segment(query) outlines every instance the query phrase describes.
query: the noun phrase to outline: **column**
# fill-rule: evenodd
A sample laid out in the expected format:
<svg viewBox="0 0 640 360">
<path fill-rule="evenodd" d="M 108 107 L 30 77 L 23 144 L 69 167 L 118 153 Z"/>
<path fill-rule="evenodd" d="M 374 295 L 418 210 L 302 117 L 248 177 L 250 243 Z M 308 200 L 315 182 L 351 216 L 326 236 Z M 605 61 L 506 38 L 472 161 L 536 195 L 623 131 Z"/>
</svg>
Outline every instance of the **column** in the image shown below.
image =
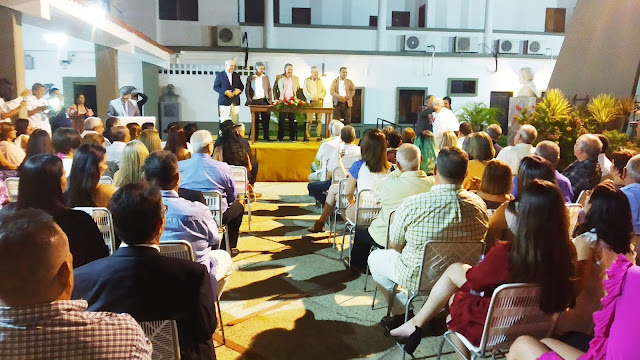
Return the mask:
<svg viewBox="0 0 640 360">
<path fill-rule="evenodd" d="M 148 100 L 143 107 L 145 116 L 156 116 L 156 128 L 160 128 L 158 120 L 160 88 L 159 85 L 159 67 L 153 64 L 142 62 L 143 82 L 143 92 L 148 96 Z"/>
<path fill-rule="evenodd" d="M 0 33 L 0 47 L 3 51 L 0 52 L 0 69 L 2 69 L 2 76 L 13 84 L 15 92 L 14 96 L 16 96 L 25 89 L 28 88 L 25 83 L 24 50 L 22 28 L 22 14 L 14 10 L 0 6 L 0 27 L 2 30 Z M 20 112 L 20 117 L 27 118 L 27 113 L 26 108 Z"/>
<path fill-rule="evenodd" d="M 490 52 L 494 50 L 493 36 L 492 31 L 493 33 L 493 24 L 494 4 L 494 0 L 486 0 L 485 9 L 485 15 L 484 38 L 484 42 L 485 46 L 483 46 L 483 53 L 486 54 L 492 53 Z"/>
<path fill-rule="evenodd" d="M 274 45 L 275 39 L 274 16 L 274 5 L 273 0 L 265 0 L 264 23 L 264 48 L 274 48 L 275 44 Z"/>
<path fill-rule="evenodd" d="M 118 57 L 117 50 L 107 47 L 101 45 L 95 44 L 96 87 L 97 109 L 96 113 L 104 122 L 106 119 L 106 113 L 109 102 L 119 96 L 118 71 Z"/>
<path fill-rule="evenodd" d="M 386 46 L 385 42 L 386 38 L 387 16 L 387 0 L 378 0 L 378 9 L 377 24 L 377 28 L 376 39 L 377 37 L 376 50 L 379 51 L 386 51 Z"/>
</svg>

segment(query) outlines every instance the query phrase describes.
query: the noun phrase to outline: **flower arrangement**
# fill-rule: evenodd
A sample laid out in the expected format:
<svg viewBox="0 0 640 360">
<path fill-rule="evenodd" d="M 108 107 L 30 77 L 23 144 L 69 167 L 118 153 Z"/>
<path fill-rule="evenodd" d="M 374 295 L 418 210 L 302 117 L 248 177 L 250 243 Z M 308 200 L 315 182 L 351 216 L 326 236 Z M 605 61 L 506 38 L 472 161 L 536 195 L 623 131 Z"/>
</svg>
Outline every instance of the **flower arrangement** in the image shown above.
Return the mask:
<svg viewBox="0 0 640 360">
<path fill-rule="evenodd" d="M 272 111 L 276 117 L 277 117 L 280 112 L 291 112 L 295 113 L 295 118 L 298 123 L 304 122 L 306 115 L 300 111 L 305 109 L 310 108 L 310 103 L 304 101 L 294 97 L 289 97 L 291 98 L 279 99 L 271 102 L 272 107 Z"/>
</svg>

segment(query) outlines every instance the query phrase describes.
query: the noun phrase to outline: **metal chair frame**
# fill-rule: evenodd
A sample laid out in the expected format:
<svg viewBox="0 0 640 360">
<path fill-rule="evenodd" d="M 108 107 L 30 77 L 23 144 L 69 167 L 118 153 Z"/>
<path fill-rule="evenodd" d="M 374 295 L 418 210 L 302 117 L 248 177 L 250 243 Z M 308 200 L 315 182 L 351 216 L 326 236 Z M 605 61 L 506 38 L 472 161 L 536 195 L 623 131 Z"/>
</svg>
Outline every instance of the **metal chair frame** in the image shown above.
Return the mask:
<svg viewBox="0 0 640 360">
<path fill-rule="evenodd" d="M 346 209 L 349 204 L 346 195 L 346 184 L 348 179 L 344 177 L 338 184 L 338 199 L 335 203 L 332 217 L 329 218 L 329 226 L 330 232 L 333 236 L 333 249 L 336 245 L 336 236 L 338 215 L 343 215 Z"/>
<path fill-rule="evenodd" d="M 12 202 L 16 202 L 18 198 L 19 178 L 20 177 L 9 177 L 5 179 L 5 185 L 8 191 L 9 201 Z"/>
<path fill-rule="evenodd" d="M 152 359 L 155 360 L 180 360 L 181 358 L 177 325 L 175 320 L 160 320 L 158 321 L 147 321 L 139 323 L 145 334 L 153 346 Z"/>
<path fill-rule="evenodd" d="M 101 176 L 99 180 L 99 184 L 102 184 L 113 185 L 113 183 L 114 183 L 112 178 L 108 176 Z"/>
<path fill-rule="evenodd" d="M 223 215 L 221 206 L 222 202 L 222 195 L 220 191 L 215 190 L 210 192 L 203 192 L 206 204 L 211 212 L 213 217 L 216 222 L 218 226 L 218 231 L 220 236 L 224 238 L 226 247 L 226 251 L 231 255 L 231 250 L 230 246 L 227 226 L 222 224 L 222 219 Z"/>
<path fill-rule="evenodd" d="M 340 258 L 343 259 L 344 248 L 344 244 L 348 229 L 349 233 L 349 242 L 350 246 L 349 251 L 349 267 L 351 260 L 351 250 L 353 247 L 353 238 L 356 228 L 367 228 L 378 215 L 381 209 L 381 207 L 373 195 L 373 190 L 369 189 L 364 189 L 366 190 L 359 191 L 356 196 L 355 223 L 346 218 L 343 234 Z M 372 203 L 377 205 L 375 206 L 368 206 Z"/>
<path fill-rule="evenodd" d="M 238 196 L 243 196 L 244 200 L 247 205 L 248 221 L 248 229 L 250 232 L 251 226 L 251 198 L 249 195 L 248 187 L 250 186 L 248 178 L 248 172 L 246 167 L 240 166 L 230 166 L 236 190 Z"/>
<path fill-rule="evenodd" d="M 116 250 L 116 242 L 112 214 L 107 208 L 103 207 L 75 207 L 74 210 L 82 211 L 90 215 L 96 223 L 96 224 L 102 235 L 105 243 L 109 249 L 109 255 L 113 254 Z"/>
<path fill-rule="evenodd" d="M 569 236 L 572 237 L 576 227 L 577 227 L 577 223 L 579 219 L 579 214 L 583 207 L 582 205 L 575 203 L 567 203 L 569 204 L 565 204 L 567 208 L 569 217 Z"/>
<path fill-rule="evenodd" d="M 387 229 L 385 250 L 386 249 L 388 249 L 390 244 L 390 227 L 393 222 L 395 215 L 396 210 L 392 210 L 394 211 L 391 211 L 389 216 Z M 367 291 L 366 287 L 367 285 L 368 277 L 370 270 L 368 264 L 367 265 L 365 279 L 364 291 Z M 374 291 L 371 308 L 374 309 L 376 296 L 377 296 L 377 286 L 374 286 Z M 373 246 L 370 253 L 374 250 Z"/>
</svg>

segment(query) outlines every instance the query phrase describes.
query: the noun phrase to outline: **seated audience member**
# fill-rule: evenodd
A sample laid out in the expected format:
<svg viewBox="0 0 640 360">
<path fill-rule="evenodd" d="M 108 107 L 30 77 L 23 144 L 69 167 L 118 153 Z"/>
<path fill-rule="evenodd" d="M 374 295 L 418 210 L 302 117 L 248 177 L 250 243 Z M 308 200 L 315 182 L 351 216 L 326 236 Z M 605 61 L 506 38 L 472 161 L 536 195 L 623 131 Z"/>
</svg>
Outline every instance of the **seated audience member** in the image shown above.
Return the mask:
<svg viewBox="0 0 640 360">
<path fill-rule="evenodd" d="M 168 132 L 167 141 L 164 149 L 171 152 L 175 154 L 179 161 L 185 160 L 190 158 L 191 154 L 187 147 L 187 143 L 183 128 L 179 125 L 175 125 L 170 128 Z"/>
<path fill-rule="evenodd" d="M 469 138 L 469 135 L 473 133 L 472 125 L 465 121 L 465 122 L 460 123 L 459 128 L 459 136 L 460 134 L 457 144 L 458 148 L 463 148 L 463 145 L 465 141 Z"/>
<path fill-rule="evenodd" d="M 76 148 L 78 148 L 81 144 L 82 139 L 77 131 L 72 128 L 58 128 L 53 132 L 52 139 L 52 143 L 54 150 L 62 160 L 65 172 L 67 176 L 70 174 L 73 160 L 73 154 Z"/>
<path fill-rule="evenodd" d="M 497 156 L 496 158 L 506 163 L 511 169 L 513 175 L 517 175 L 520 162 L 523 158 L 534 154 L 535 149 L 532 144 L 537 139 L 537 130 L 531 125 L 526 124 L 520 127 L 514 137 L 514 145 L 503 148 Z"/>
<path fill-rule="evenodd" d="M 611 163 L 610 159 L 606 155 L 607 149 L 608 151 L 609 142 L 608 138 L 602 134 L 597 134 L 598 139 L 601 141 L 602 145 L 601 151 L 598 157 L 598 162 L 600 166 L 603 178 L 609 178 Z"/>
<path fill-rule="evenodd" d="M 503 148 L 503 147 L 498 144 L 497 142 L 500 138 L 502 135 L 502 128 L 497 124 L 492 124 L 488 126 L 486 130 L 487 134 L 491 137 L 496 155 L 497 156 Z"/>
<path fill-rule="evenodd" d="M 458 138 L 457 137 L 453 131 L 448 131 L 435 138 L 438 146 L 438 150 L 440 150 L 446 147 L 456 147 L 457 149 L 457 142 Z"/>
<path fill-rule="evenodd" d="M 355 162 L 361 158 L 361 150 L 359 146 L 355 144 L 355 129 L 350 125 L 345 125 L 341 131 L 341 142 L 345 145 L 339 145 L 335 151 L 331 151 L 327 163 L 327 180 L 308 184 L 308 190 L 310 195 L 318 202 L 324 204 L 329 197 L 326 193 L 329 189 L 332 183 L 333 171 L 339 167 L 342 175 L 347 177 L 347 171 L 351 166 Z"/>
<path fill-rule="evenodd" d="M 223 214 L 222 223 L 227 225 L 232 257 L 240 253 L 237 249 L 238 237 L 244 211 L 244 206 L 237 199 L 237 195 L 235 186 L 229 165 L 223 162 L 214 160 L 211 156 L 213 149 L 213 139 L 210 133 L 206 130 L 199 130 L 192 135 L 191 141 L 194 151 L 194 153 L 190 159 L 181 161 L 178 163 L 180 174 L 182 181 L 181 188 L 203 192 L 208 192 L 217 190 L 221 192 L 222 196 L 222 202 L 221 207 Z"/>
<path fill-rule="evenodd" d="M 345 211 L 345 216 L 353 221 L 355 210 L 354 205 L 356 188 L 360 191 L 367 189 L 375 189 L 378 183 L 388 175 L 390 167 L 386 155 L 386 147 L 387 143 L 384 135 L 382 131 L 378 129 L 374 129 L 367 133 L 363 139 L 362 148 L 362 158 L 351 165 L 345 190 L 345 193 L 350 205 Z M 334 207 L 338 200 L 338 188 L 339 184 L 333 184 L 328 191 L 326 201 L 320 218 L 308 230 L 313 233 L 323 232 L 325 223 L 332 214 Z"/>
<path fill-rule="evenodd" d="M 485 202 L 488 210 L 495 210 L 505 202 L 513 200 L 511 193 L 512 184 L 511 179 L 512 177 L 510 168 L 504 162 L 494 159 L 486 163 L 478 191 L 474 192 Z"/>
<path fill-rule="evenodd" d="M 65 233 L 67 235 L 75 267 L 83 265 L 92 261 L 109 255 L 109 251 L 98 228 L 92 217 L 83 211 L 73 210 L 65 205 L 63 194 L 67 181 L 62 160 L 53 154 L 39 154 L 28 159 L 19 170 L 19 195 L 17 203 L 19 209 L 32 208 L 43 210 L 50 214 Z"/>
<path fill-rule="evenodd" d="M 183 129 L 185 133 L 185 137 L 188 144 L 189 144 L 191 140 L 191 136 L 197 131 L 198 131 L 198 127 L 196 123 L 188 123 L 184 125 Z"/>
<path fill-rule="evenodd" d="M 85 144 L 89 144 L 98 145 L 104 147 L 105 138 L 102 136 L 98 134 L 94 133 L 89 133 L 82 137 L 81 145 Z"/>
<path fill-rule="evenodd" d="M 403 144 L 407 143 L 412 144 L 413 144 L 415 139 L 416 139 L 416 134 L 412 128 L 404 128 L 402 132 L 401 139 Z"/>
<path fill-rule="evenodd" d="M 558 189 L 554 184 L 544 181 L 534 180 L 521 191 L 517 235 L 512 242 L 496 244 L 487 254 L 484 260 L 475 266 L 458 263 L 450 265 L 434 286 L 428 298 L 418 314 L 403 325 L 391 331 L 391 335 L 406 341 L 405 350 L 411 355 L 421 340 L 421 329 L 451 301 L 448 328 L 463 335 L 475 346 L 479 346 L 487 314 L 493 291 L 499 286 L 506 283 L 534 283 L 541 287 L 541 300 L 540 307 L 546 314 L 553 314 L 574 306 L 576 299 L 574 286 L 572 282 L 576 275 L 576 252 L 568 235 L 569 222 L 563 199 Z M 459 349 L 467 349 L 457 338 L 453 341 L 458 344 Z"/>
<path fill-rule="evenodd" d="M 601 170 L 598 161 L 598 156 L 603 146 L 598 137 L 592 134 L 584 134 L 577 139 L 574 148 L 574 154 L 577 159 L 565 169 L 562 174 L 568 178 L 571 184 L 574 195 L 572 201 L 575 202 L 583 190 L 589 190 L 596 186 L 601 180 Z"/>
<path fill-rule="evenodd" d="M 402 143 L 401 137 L 399 133 L 395 131 L 395 130 L 385 135 L 387 144 L 387 148 L 386 152 L 387 160 L 390 163 L 395 165 L 396 161 L 396 153 L 397 149 Z"/>
<path fill-rule="evenodd" d="M 120 168 L 122 159 L 124 149 L 126 145 L 130 140 L 129 131 L 126 126 L 121 126 L 119 125 L 112 128 L 110 137 L 111 143 L 106 149 L 107 160 L 115 162 Z"/>
<path fill-rule="evenodd" d="M 160 137 L 157 131 L 153 129 L 142 130 L 138 140 L 142 142 L 147 148 L 150 153 L 157 151 L 162 150 L 161 141 Z"/>
<path fill-rule="evenodd" d="M 131 141 L 132 140 L 137 140 L 142 130 L 140 125 L 138 123 L 132 122 L 131 123 L 127 123 L 126 126 L 129 131 Z"/>
<path fill-rule="evenodd" d="M 343 123 L 337 120 L 332 120 L 330 126 L 332 137 L 330 140 L 323 141 L 320 146 L 316 155 L 314 163 L 311 164 L 311 173 L 308 178 L 309 182 L 326 181 L 323 177 L 325 171 L 332 171 L 325 169 L 327 162 L 332 153 L 337 152 L 341 139 L 340 134 L 344 125 Z"/>
<path fill-rule="evenodd" d="M 397 209 L 390 230 L 390 249 L 376 249 L 369 255 L 368 263 L 373 279 L 389 305 L 392 301 L 391 315 L 382 319 L 381 324 L 389 328 L 393 328 L 401 324 L 404 320 L 405 305 L 408 300 L 404 291 L 393 295 L 392 291 L 396 283 L 412 291 L 417 290 L 425 244 L 427 240 L 440 241 L 459 241 L 480 242 L 484 237 L 487 230 L 488 218 L 485 206 L 481 198 L 461 188 L 467 170 L 468 156 L 462 150 L 455 148 L 442 148 L 436 161 L 435 174 L 435 183 L 429 191 L 406 199 Z"/>
<path fill-rule="evenodd" d="M 618 151 L 614 152 L 612 157 L 612 161 L 609 174 L 610 174 L 615 185 L 620 188 L 626 185 L 623 178 L 624 167 L 625 168 L 629 160 L 634 156 L 638 154 L 637 151 L 628 149 L 621 149 Z"/>
<path fill-rule="evenodd" d="M 141 125 L 141 130 L 143 131 L 148 129 L 153 130 L 155 130 L 155 124 L 152 122 L 146 122 Z"/>
<path fill-rule="evenodd" d="M 124 243 L 112 256 L 98 260 L 78 268 L 74 271 L 75 282 L 72 298 L 87 300 L 90 311 L 106 311 L 130 314 L 138 321 L 177 320 L 181 359 L 215 359 L 212 337 L 216 326 L 216 318 L 214 306 L 215 298 L 211 286 L 211 280 L 206 268 L 196 262 L 164 256 L 159 251 L 159 242 L 165 221 L 165 207 L 159 190 L 144 183 L 126 184 L 114 194 L 109 205 L 112 214 L 115 232 Z"/>
<path fill-rule="evenodd" d="M 557 171 L 556 167 L 560 160 L 560 149 L 558 145 L 550 141 L 546 140 L 539 142 L 534 151 L 534 155 L 540 156 L 548 161 L 552 166 L 554 170 L 556 178 L 556 182 L 564 198 L 566 203 L 572 203 L 574 195 L 569 179 Z M 513 187 L 512 192 L 513 196 L 517 196 L 517 184 L 518 176 L 516 175 L 513 179 Z"/>
<path fill-rule="evenodd" d="M 104 173 L 107 168 L 106 157 L 106 152 L 104 148 L 97 145 L 84 144 L 77 148 L 75 152 L 70 175 L 68 177 L 68 185 L 65 195 L 67 205 L 73 207 L 107 207 L 109 200 L 116 190 L 112 185 L 99 183 L 100 178 Z"/>
<path fill-rule="evenodd" d="M 633 233 L 640 233 L 640 155 L 634 155 L 627 163 L 623 172 L 623 177 L 625 186 L 621 188 L 622 192 L 626 195 L 630 204 L 633 222 Z"/>
<path fill-rule="evenodd" d="M 100 135 L 104 137 L 103 145 L 107 148 L 112 142 L 105 137 L 104 136 L 104 125 L 101 119 L 97 117 L 88 117 L 84 122 L 84 131 L 80 136 L 84 138 L 85 135 L 91 133 Z"/>
<path fill-rule="evenodd" d="M 128 142 L 124 148 L 121 166 L 119 170 L 114 174 L 113 181 L 116 188 L 124 185 L 130 183 L 138 182 L 142 180 L 143 165 L 146 159 L 150 155 L 146 147 L 141 141 L 134 140 L 129 142 Z"/>
<path fill-rule="evenodd" d="M 257 180 L 258 166 L 258 162 L 253 156 L 250 144 L 245 136 L 246 132 L 245 124 L 239 122 L 235 128 L 240 140 L 244 146 L 245 150 L 249 156 L 250 163 L 251 165 L 251 169 L 248 175 L 249 185 L 249 192 L 251 195 L 259 198 L 263 194 L 255 193 L 253 192 L 253 188 Z"/>
<path fill-rule="evenodd" d="M 120 120 L 116 117 L 108 117 L 105 122 L 103 135 L 108 139 L 110 143 L 112 143 L 116 140 L 113 139 L 113 128 L 117 126 L 120 126 Z"/>
<path fill-rule="evenodd" d="M 25 150 L 28 142 L 29 137 L 34 129 L 30 125 L 28 119 L 18 118 L 14 124 L 16 131 L 17 138 L 13 141 L 17 145 L 22 149 Z"/>
<path fill-rule="evenodd" d="M 473 133 L 467 137 L 468 153 L 470 160 L 468 164 L 467 174 L 463 182 L 463 188 L 469 189 L 471 185 L 471 180 L 475 177 L 481 180 L 487 163 L 495 157 L 495 151 L 491 139 L 487 133 L 483 132 L 479 132 Z"/>
<path fill-rule="evenodd" d="M 351 257 L 350 262 L 352 268 L 365 272 L 369 251 L 372 246 L 382 249 L 386 247 L 389 218 L 392 211 L 396 210 L 403 200 L 411 196 L 428 192 L 434 184 L 434 178 L 426 175 L 419 167 L 422 158 L 418 147 L 408 143 L 400 146 L 397 152 L 397 169 L 379 183 L 375 189 L 374 196 L 380 202 L 381 208 L 379 215 L 373 220 L 368 228 L 356 228 L 354 243 L 350 253 Z"/>
<path fill-rule="evenodd" d="M 416 136 L 418 137 L 415 140 L 415 144 L 420 150 L 422 157 L 422 161 L 420 165 L 420 169 L 425 172 L 427 176 L 432 176 L 437 154 L 439 150 L 435 142 L 433 135 L 430 131 L 426 130 Z"/>
<path fill-rule="evenodd" d="M 0 150 L 3 154 L 6 160 L 13 164 L 13 165 L 18 166 L 22 163 L 26 155 L 22 148 L 21 148 L 13 142 L 17 138 L 17 133 L 13 125 L 9 122 L 2 122 L 0 125 Z"/>
<path fill-rule="evenodd" d="M 38 154 L 50 154 L 54 152 L 52 145 L 51 137 L 47 131 L 42 129 L 36 129 L 30 136 L 27 145 L 25 158 L 24 158 L 23 162 L 29 159 L 29 158 Z"/>
<path fill-rule="evenodd" d="M 17 177 L 18 175 L 17 167 L 6 160 L 0 151 L 0 209 L 9 199 L 9 192 L 6 186 L 5 180 L 10 177 Z"/>
<path fill-rule="evenodd" d="M 236 129 L 240 127 L 240 124 L 232 124 L 229 126 L 225 127 L 221 136 L 216 141 L 213 156 L 214 159 L 234 166 L 241 166 L 247 168 L 248 173 L 251 169 L 250 156 Z"/>
<path fill-rule="evenodd" d="M 435 98 L 432 103 L 435 111 L 435 119 L 433 123 L 433 133 L 436 140 L 446 132 L 451 132 L 456 133 L 459 129 L 459 124 L 457 118 L 451 110 L 445 106 L 443 99 L 439 98 Z M 457 135 L 456 140 L 457 142 Z"/>
<path fill-rule="evenodd" d="M 518 200 L 517 196 L 515 199 L 504 203 L 496 209 L 489 221 L 489 225 L 485 240 L 487 249 L 491 248 L 497 241 L 505 241 L 510 242 L 516 234 L 518 218 Z M 518 175 L 518 180 L 516 185 L 518 194 L 530 182 L 536 179 L 545 180 L 555 184 L 556 179 L 552 165 L 545 159 L 539 156 L 527 156 L 521 160 Z"/>
<path fill-rule="evenodd" d="M 80 300 L 70 301 L 74 280 L 72 266 L 74 258 L 70 252 L 66 236 L 50 215 L 39 209 L 24 209 L 18 210 L 2 209 L 0 213 L 0 329 L 0 358 L 5 359 L 107 359 L 151 359 L 152 347 L 139 325 L 130 315 L 101 312 L 89 314 L 86 301 Z"/>
<path fill-rule="evenodd" d="M 165 216 L 166 220 L 160 242 L 166 241 L 183 240 L 188 241 L 192 247 L 196 262 L 205 265 L 211 276 L 213 293 L 219 297 L 222 293 L 232 271 L 232 261 L 230 255 L 225 250 L 218 250 L 219 244 L 218 227 L 208 207 L 202 203 L 190 201 L 179 197 L 178 192 L 180 181 L 177 159 L 173 153 L 166 151 L 160 151 L 150 155 L 144 162 L 144 177 L 146 181 L 158 187 L 162 195 L 162 200 L 166 208 Z"/>
</svg>

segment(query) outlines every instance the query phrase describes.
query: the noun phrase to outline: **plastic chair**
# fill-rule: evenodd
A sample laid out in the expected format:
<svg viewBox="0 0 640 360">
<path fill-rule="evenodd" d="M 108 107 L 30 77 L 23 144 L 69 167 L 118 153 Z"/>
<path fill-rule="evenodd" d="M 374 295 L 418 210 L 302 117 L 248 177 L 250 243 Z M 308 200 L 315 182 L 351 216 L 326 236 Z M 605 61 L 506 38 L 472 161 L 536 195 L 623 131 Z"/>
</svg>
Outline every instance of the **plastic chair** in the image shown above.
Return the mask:
<svg viewBox="0 0 640 360">
<path fill-rule="evenodd" d="M 19 178 L 17 177 L 10 177 L 5 179 L 5 184 L 7 188 L 10 202 L 16 202 L 18 198 Z"/>
<path fill-rule="evenodd" d="M 456 351 L 464 358 L 466 358 L 461 349 L 455 346 L 449 336 L 457 336 L 467 349 L 472 353 L 471 360 L 480 357 L 484 357 L 485 353 L 490 352 L 495 360 L 496 353 L 508 348 L 520 335 L 528 335 L 538 339 L 544 338 L 549 336 L 555 324 L 557 314 L 546 314 L 539 308 L 541 292 L 539 285 L 520 283 L 517 284 L 504 284 L 498 287 L 493 293 L 480 343 L 477 347 L 473 345 L 462 335 L 453 331 L 447 331 L 443 336 L 438 353 L 438 359 L 440 359 L 445 341 L 452 345 Z"/>
<path fill-rule="evenodd" d="M 161 320 L 159 321 L 148 321 L 139 323 L 151 343 L 153 347 L 152 356 L 153 360 L 181 360 L 178 334 L 176 320 Z"/>
<path fill-rule="evenodd" d="M 347 229 L 349 232 L 350 253 L 353 246 L 353 238 L 356 228 L 368 227 L 371 223 L 378 215 L 381 209 L 381 206 L 373 194 L 373 190 L 367 189 L 359 192 L 356 197 L 355 223 L 348 219 L 347 219 L 344 228 L 340 258 L 343 259 L 344 245 Z M 351 259 L 351 253 L 349 259 L 349 266 Z"/>
<path fill-rule="evenodd" d="M 337 236 L 336 231 L 337 225 L 338 215 L 343 215 L 346 209 L 349 204 L 348 200 L 346 196 L 346 184 L 348 179 L 344 177 L 338 184 L 338 199 L 334 207 L 333 216 L 332 214 L 333 219 L 329 218 L 330 220 L 329 228 L 332 235 L 333 233 L 333 249 L 336 245 L 336 238 Z"/>
<path fill-rule="evenodd" d="M 251 199 L 249 195 L 248 189 L 249 185 L 248 177 L 248 173 L 246 168 L 242 166 L 230 166 L 236 190 L 238 196 L 243 196 L 247 205 L 248 217 L 248 230 L 250 230 L 251 220 Z"/>
<path fill-rule="evenodd" d="M 328 168 L 329 159 L 327 159 L 323 165 L 320 178 L 321 181 L 326 181 L 327 179 L 328 171 L 327 166 Z"/>
<path fill-rule="evenodd" d="M 222 216 L 223 216 L 221 207 L 222 201 L 222 196 L 221 192 L 216 190 L 216 191 L 207 192 L 203 192 L 203 196 L 205 199 L 206 204 L 211 212 L 219 228 L 218 230 L 220 236 L 224 237 L 225 240 L 226 250 L 231 255 L 231 248 L 230 248 L 228 232 L 226 225 L 222 225 Z"/>
<path fill-rule="evenodd" d="M 340 182 L 339 181 L 346 178 L 347 176 L 348 175 L 344 173 L 340 167 L 337 167 L 332 170 L 332 184 L 336 184 Z"/>
<path fill-rule="evenodd" d="M 395 215 L 396 210 L 392 210 L 394 211 L 391 211 L 389 216 L 387 229 L 385 250 L 389 248 L 390 240 L 390 227 L 393 222 Z M 376 296 L 377 294 L 377 286 L 374 286 L 374 291 L 371 308 L 374 309 Z M 366 292 L 366 288 L 368 279 L 369 271 L 369 267 L 367 263 L 367 265 L 365 277 L 365 284 L 364 289 Z M 373 246 L 370 253 L 374 250 Z"/>
<path fill-rule="evenodd" d="M 573 203 L 569 204 L 565 204 L 568 210 L 569 220 L 569 236 L 572 237 L 578 222 L 579 216 L 579 214 L 583 207 L 582 205 L 576 203 Z"/>
<path fill-rule="evenodd" d="M 101 178 L 99 180 L 99 184 L 102 184 L 113 185 L 113 179 L 111 177 L 107 176 L 101 176 Z"/>
<path fill-rule="evenodd" d="M 576 203 L 580 204 L 583 207 L 587 205 L 585 204 L 589 201 L 592 191 L 593 190 L 582 190 L 578 198 Z"/>
<path fill-rule="evenodd" d="M 109 254 L 113 254 L 116 249 L 116 243 L 112 215 L 108 209 L 103 207 L 76 207 L 73 209 L 83 211 L 91 216 L 94 220 L 103 237 L 104 242 L 108 246 L 109 250 Z"/>
</svg>

